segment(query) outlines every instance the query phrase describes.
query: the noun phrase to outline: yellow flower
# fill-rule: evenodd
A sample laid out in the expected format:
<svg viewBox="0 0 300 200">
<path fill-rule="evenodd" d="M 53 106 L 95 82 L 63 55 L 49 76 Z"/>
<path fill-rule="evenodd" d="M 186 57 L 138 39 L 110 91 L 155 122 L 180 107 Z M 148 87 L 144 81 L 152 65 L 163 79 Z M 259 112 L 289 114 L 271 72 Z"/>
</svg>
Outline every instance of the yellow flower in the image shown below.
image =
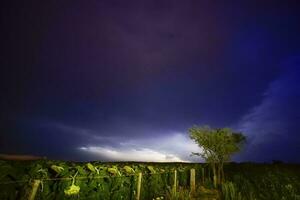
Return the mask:
<svg viewBox="0 0 300 200">
<path fill-rule="evenodd" d="M 65 191 L 64 189 L 64 193 L 68 196 L 75 195 L 79 193 L 80 189 L 80 187 L 73 184 L 67 189 Z"/>
</svg>

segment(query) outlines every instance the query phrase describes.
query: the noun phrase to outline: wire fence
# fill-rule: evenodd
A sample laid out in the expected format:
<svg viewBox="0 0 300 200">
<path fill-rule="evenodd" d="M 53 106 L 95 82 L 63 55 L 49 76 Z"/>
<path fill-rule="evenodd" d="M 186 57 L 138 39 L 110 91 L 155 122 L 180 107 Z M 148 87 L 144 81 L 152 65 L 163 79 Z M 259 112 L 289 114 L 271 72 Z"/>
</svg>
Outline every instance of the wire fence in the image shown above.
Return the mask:
<svg viewBox="0 0 300 200">
<path fill-rule="evenodd" d="M 176 188 L 188 188 L 192 190 L 194 186 L 201 184 L 203 179 L 204 174 L 199 170 L 195 173 L 190 171 L 196 169 L 189 169 L 185 170 L 177 170 L 152 173 L 143 173 L 123 175 L 105 176 L 96 175 L 88 176 L 66 177 L 47 178 L 9 181 L 0 182 L 2 188 L 14 183 L 14 187 L 6 187 L 10 190 L 6 190 L 8 199 L 14 199 L 14 198 L 9 198 L 9 194 L 16 193 L 15 199 L 41 200 L 56 199 L 58 200 L 63 199 L 94 199 L 115 200 L 113 199 L 122 200 L 146 200 L 159 198 L 163 197 L 164 198 L 170 193 L 176 191 Z M 80 188 L 78 192 L 70 196 L 66 195 L 68 189 L 70 191 L 72 184 Z"/>
</svg>

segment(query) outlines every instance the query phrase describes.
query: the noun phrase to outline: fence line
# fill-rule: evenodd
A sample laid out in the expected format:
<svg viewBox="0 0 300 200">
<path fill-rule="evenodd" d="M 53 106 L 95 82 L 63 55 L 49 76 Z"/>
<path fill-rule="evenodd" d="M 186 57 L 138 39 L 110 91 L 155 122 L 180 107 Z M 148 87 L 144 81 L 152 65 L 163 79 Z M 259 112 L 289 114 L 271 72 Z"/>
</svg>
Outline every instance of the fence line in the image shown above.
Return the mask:
<svg viewBox="0 0 300 200">
<path fill-rule="evenodd" d="M 10 181 L 6 181 L 0 182 L 0 185 L 12 184 L 21 183 L 27 183 L 25 182 L 29 183 L 31 180 L 32 179 L 28 180 L 22 180 Z"/>
<path fill-rule="evenodd" d="M 125 177 L 138 176 L 139 174 L 134 173 L 136 174 L 119 175 L 114 175 L 108 176 L 110 175 L 102 176 L 93 176 L 95 177 L 81 176 L 81 177 L 79 176 L 74 179 L 78 179 L 97 179 L 108 178 Z M 39 178 L 39 180 L 44 181 L 58 181 L 63 180 L 61 181 L 68 180 L 73 180 L 73 178 L 71 177 L 63 177 L 61 178 Z M 0 186 L 2 184 L 9 184 L 20 183 L 31 182 L 32 180 L 33 179 L 30 179 L 26 180 L 22 180 L 10 181 L 6 181 L 0 182 Z M 175 172 L 173 171 L 167 171 L 167 172 L 149 173 L 144 173 L 147 175 L 154 175 L 170 173 Z"/>
<path fill-rule="evenodd" d="M 72 177 L 50 178 L 46 178 L 23 180 L 0 182 L 0 186 L 2 184 L 23 183 L 28 182 L 28 183 L 32 183 L 31 189 L 30 196 L 27 200 L 34 200 L 36 195 L 36 193 L 40 185 L 43 189 L 43 181 L 65 181 L 74 180 L 95 179 L 112 178 L 116 178 L 129 177 L 138 176 L 137 184 L 136 187 L 137 191 L 136 196 L 136 200 L 140 200 L 141 195 L 142 191 L 141 190 L 143 173 L 139 171 L 139 173 L 123 175 L 99 176 L 90 177 L 86 176 L 76 177 Z M 178 184 L 177 170 L 176 169 L 174 170 L 161 172 L 153 173 L 146 173 L 143 175 L 147 175 L 152 176 L 150 175 L 168 174 L 173 173 L 174 179 L 173 188 L 173 192 L 176 193 Z M 195 192 L 196 178 L 196 170 L 194 168 L 187 170 L 182 170 L 184 171 L 179 170 L 179 172 L 185 172 L 190 171 L 190 182 L 189 184 L 191 192 Z M 204 174 L 204 170 L 202 169 L 201 171 L 203 176 Z M 204 176 L 203 178 L 202 176 L 202 182 L 203 180 Z M 200 184 L 201 180 L 199 180 Z M 78 172 L 77 170 L 76 175 Z"/>
</svg>

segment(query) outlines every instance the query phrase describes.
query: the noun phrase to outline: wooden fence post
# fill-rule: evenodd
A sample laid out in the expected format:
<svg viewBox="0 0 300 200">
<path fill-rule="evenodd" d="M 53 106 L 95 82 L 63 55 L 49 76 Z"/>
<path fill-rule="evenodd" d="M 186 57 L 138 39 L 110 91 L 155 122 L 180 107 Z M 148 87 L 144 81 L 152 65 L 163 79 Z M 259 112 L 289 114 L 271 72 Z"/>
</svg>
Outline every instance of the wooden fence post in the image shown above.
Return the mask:
<svg viewBox="0 0 300 200">
<path fill-rule="evenodd" d="M 177 190 L 177 170 L 175 170 L 174 173 L 174 187 L 173 185 L 174 194 L 176 194 Z"/>
<path fill-rule="evenodd" d="M 32 189 L 29 196 L 28 200 L 34 200 L 39 186 L 41 182 L 40 180 L 34 180 L 32 185 Z"/>
<path fill-rule="evenodd" d="M 195 187 L 196 183 L 195 180 L 196 182 L 195 177 L 195 169 L 191 169 L 190 172 L 190 188 L 192 193 L 196 192 L 195 191 Z"/>
<path fill-rule="evenodd" d="M 211 169 L 209 168 L 207 169 L 208 173 L 208 180 L 211 181 L 212 180 L 211 177 Z"/>
<path fill-rule="evenodd" d="M 138 176 L 137 193 L 136 200 L 140 200 L 141 190 L 141 185 L 142 177 L 142 173 L 139 173 Z"/>
<path fill-rule="evenodd" d="M 204 168 L 202 168 L 202 185 L 204 185 L 204 183 L 205 173 Z"/>
</svg>

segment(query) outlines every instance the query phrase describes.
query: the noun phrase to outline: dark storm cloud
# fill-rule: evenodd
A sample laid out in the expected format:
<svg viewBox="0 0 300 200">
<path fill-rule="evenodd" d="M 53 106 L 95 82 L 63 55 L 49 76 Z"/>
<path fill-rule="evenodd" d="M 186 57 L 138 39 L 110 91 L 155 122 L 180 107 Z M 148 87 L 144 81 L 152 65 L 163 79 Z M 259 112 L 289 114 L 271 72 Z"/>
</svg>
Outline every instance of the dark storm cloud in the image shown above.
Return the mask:
<svg viewBox="0 0 300 200">
<path fill-rule="evenodd" d="M 265 161 L 278 160 L 282 160 L 291 162 L 299 160 L 297 155 L 300 149 L 300 138 L 297 129 L 298 124 L 300 121 L 300 109 L 297 108 L 300 101 L 300 83 L 299 78 L 300 68 L 299 57 L 291 58 L 283 64 L 285 71 L 278 79 L 270 83 L 269 88 L 264 92 L 264 97 L 261 103 L 253 108 L 248 114 L 244 116 L 238 126 L 241 131 L 247 134 L 248 138 L 248 146 L 243 156 L 250 160 Z"/>
<path fill-rule="evenodd" d="M 295 115 L 290 115 L 287 111 L 293 108 L 298 109 L 299 105 L 287 103 L 293 100 L 296 94 L 292 91 L 289 98 L 284 99 L 278 98 L 278 93 L 265 95 L 273 83 L 281 84 L 283 88 L 295 88 L 299 80 L 298 76 L 294 77 L 294 81 L 285 81 L 286 74 L 299 74 L 299 70 L 286 70 L 282 62 L 288 60 L 291 55 L 299 55 L 299 15 L 297 2 L 271 2 L 251 1 L 235 4 L 224 4 L 200 1 L 92 1 L 88 3 L 80 1 L 56 1 L 44 3 L 36 1 L 29 1 L 23 4 L 2 6 L 5 31 L 2 36 L 5 52 L 2 66 L 5 66 L 2 80 L 1 119 L 0 152 L 40 152 L 53 158 L 83 159 L 84 150 L 115 152 L 135 152 L 139 149 L 147 148 L 141 152 L 151 152 L 159 157 L 173 158 L 187 160 L 187 158 L 170 147 L 158 149 L 145 141 L 154 137 L 180 138 L 184 141 L 187 128 L 195 124 L 208 124 L 214 127 L 232 126 L 233 127 L 244 126 L 255 107 L 265 107 L 266 102 L 276 102 L 276 106 L 282 110 L 277 120 L 282 119 L 282 126 L 273 126 L 272 130 L 282 127 L 293 129 L 298 119 Z M 272 122 L 259 118 L 244 131 L 248 134 L 260 134 L 256 127 L 268 126 Z M 134 139 L 135 146 L 124 147 L 119 143 Z M 257 159 L 249 154 L 243 158 Z M 296 134 L 286 133 L 292 137 L 299 138 Z M 280 150 L 282 156 L 289 150 Z M 262 160 L 272 157 L 269 153 Z M 273 111 L 265 110 L 270 116 Z M 277 138 L 271 134 L 269 138 Z"/>
</svg>

